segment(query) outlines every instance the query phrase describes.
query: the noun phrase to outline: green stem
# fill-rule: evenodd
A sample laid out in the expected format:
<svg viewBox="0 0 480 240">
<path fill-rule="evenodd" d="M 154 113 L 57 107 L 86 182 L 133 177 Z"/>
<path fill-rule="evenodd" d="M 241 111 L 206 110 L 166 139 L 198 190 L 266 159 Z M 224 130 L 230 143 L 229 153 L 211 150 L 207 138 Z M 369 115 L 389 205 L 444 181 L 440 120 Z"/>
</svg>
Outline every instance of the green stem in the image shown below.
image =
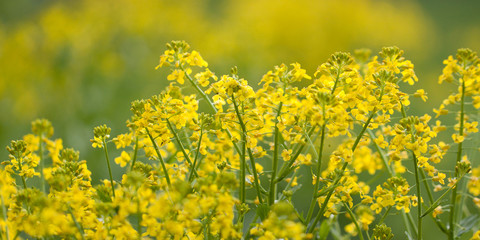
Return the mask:
<svg viewBox="0 0 480 240">
<path fill-rule="evenodd" d="M 352 211 L 348 205 L 347 203 L 343 202 L 344 205 L 351 217 L 353 222 L 355 225 L 357 229 L 360 239 L 361 240 L 365 239 L 363 238 L 363 234 L 359 225 Z"/>
<path fill-rule="evenodd" d="M 446 191 L 433 203 L 431 205 L 423 214 L 422 217 L 426 216 L 428 214 L 434 210 L 440 203 L 441 199 L 442 199 L 453 189 L 455 189 L 459 181 L 458 181 L 451 187 L 447 189 L 449 190 Z M 461 180 L 462 179 L 464 175 L 462 175 L 459 180 Z"/>
<path fill-rule="evenodd" d="M 191 160 L 183 145 L 183 144 L 180 140 L 179 136 L 178 135 L 174 129 L 171 123 L 167 117 L 166 121 L 168 126 L 170 130 L 173 134 L 175 139 L 176 139 L 177 144 L 181 150 L 184 156 L 184 157 L 190 166 L 192 166 L 195 164 L 192 164 Z M 195 169 L 193 167 L 193 173 L 197 178 L 198 176 L 198 175 Z M 190 177 L 189 178 L 190 180 Z"/>
<path fill-rule="evenodd" d="M 163 159 L 156 143 L 154 139 L 150 133 L 148 129 L 149 128 L 145 128 L 148 135 L 153 145 L 157 155 L 158 155 L 159 159 L 160 162 L 165 175 L 165 176 L 168 186 L 171 186 L 171 184 L 167 169 L 165 163 Z"/>
<path fill-rule="evenodd" d="M 135 144 L 134 153 L 133 159 L 130 167 L 130 171 L 133 171 L 135 163 L 136 163 L 138 150 L 138 136 L 136 136 Z"/>
<path fill-rule="evenodd" d="M 453 240 L 455 236 L 455 230 L 456 210 L 457 192 L 457 188 L 456 186 L 453 190 L 452 194 L 450 210 L 449 223 L 449 240 Z M 465 89 L 465 82 L 466 81 L 462 80 L 461 89 L 461 98 L 460 107 L 461 109 L 460 114 L 460 118 L 459 137 L 463 136 L 464 130 L 464 116 L 465 112 L 464 111 Z M 463 142 L 460 142 L 458 145 L 457 155 L 455 167 L 455 178 L 458 178 L 459 173 L 458 171 L 457 164 L 461 161 L 462 155 L 463 146 Z"/>
<path fill-rule="evenodd" d="M 418 160 L 416 155 L 412 150 L 412 152 L 414 167 L 415 178 L 417 194 L 417 239 L 420 240 L 422 239 L 422 205 L 421 188 L 419 176 L 419 171 Z M 415 143 L 415 134 L 413 130 L 414 129 L 415 129 L 412 122 L 412 126 L 410 127 L 411 141 L 413 143 Z M 403 104 L 401 105 L 402 113 L 403 117 L 406 118 L 406 112 L 404 108 Z"/>
<path fill-rule="evenodd" d="M 407 214 L 406 216 L 407 216 L 408 221 L 410 225 L 413 229 L 413 232 L 416 234 L 418 231 L 417 225 L 415 225 L 413 218 L 411 214 Z"/>
<path fill-rule="evenodd" d="M 374 141 L 375 137 L 375 136 L 372 130 L 369 129 L 367 130 L 369 134 L 373 144 L 376 150 L 379 154 L 381 159 L 384 164 L 385 168 L 386 168 L 388 173 L 391 178 L 392 176 L 393 178 L 394 174 L 383 152 L 376 142 Z"/>
<path fill-rule="evenodd" d="M 413 154 L 414 165 L 415 173 L 415 177 L 417 193 L 417 224 L 418 226 L 417 239 L 420 240 L 422 239 L 422 204 L 421 199 L 422 201 L 421 194 L 421 189 L 418 170 L 418 163 L 417 158 L 415 154 Z"/>
<path fill-rule="evenodd" d="M 378 223 L 377 224 L 377 225 L 381 225 L 385 219 L 386 217 L 386 215 L 387 217 L 389 213 L 392 208 L 392 206 L 389 206 L 385 212 L 382 216 Z"/>
<path fill-rule="evenodd" d="M 198 143 L 197 149 L 194 160 L 193 164 L 191 164 L 191 167 L 189 175 L 189 182 L 193 181 L 193 176 L 195 175 L 196 171 L 196 167 L 199 154 L 202 141 L 203 135 L 203 126 L 201 126 L 200 135 Z M 197 164 L 200 165 L 200 162 Z M 197 176 L 198 178 L 198 175 Z"/>
<path fill-rule="evenodd" d="M 426 177 L 425 173 L 423 169 L 420 169 L 420 173 L 426 189 L 430 204 L 433 204 L 434 200 L 433 199 L 433 195 L 427 181 L 426 182 Z M 433 215 L 431 215 L 432 219 L 442 232 L 447 234 L 448 236 L 448 232 L 445 227 L 440 220 L 440 219 L 433 217 Z M 425 211 L 422 215 L 422 217 L 424 217 L 426 213 Z"/>
<path fill-rule="evenodd" d="M 317 195 L 319 186 L 319 182 L 321 171 L 321 164 L 323 152 L 325 133 L 326 124 L 325 123 L 322 125 L 321 134 L 321 140 L 318 155 L 316 176 L 313 194 L 312 197 L 309 209 L 307 216 L 306 223 L 308 224 L 312 218 L 313 212 L 315 208 L 317 200 Z"/>
<path fill-rule="evenodd" d="M 40 140 L 39 141 L 39 150 L 40 166 L 41 182 L 41 186 L 42 192 L 46 193 L 45 180 L 43 173 L 44 166 L 45 166 L 44 162 L 44 158 L 43 139 L 43 134 L 42 132 L 39 136 Z"/>
<path fill-rule="evenodd" d="M 142 237 L 142 228 L 141 224 L 142 220 L 142 215 L 140 207 L 140 201 L 137 197 L 137 227 L 138 239 L 141 239 Z"/>
<path fill-rule="evenodd" d="M 241 149 L 242 153 L 240 157 L 240 200 L 242 204 L 245 203 L 246 193 L 246 183 L 245 185 L 246 177 L 246 158 L 245 160 L 246 154 L 246 139 L 245 134 L 246 133 L 242 134 L 242 140 Z"/>
<path fill-rule="evenodd" d="M 85 240 L 84 234 L 84 230 L 83 229 L 79 223 L 76 219 L 70 207 L 68 207 L 68 211 L 71 216 L 73 221 L 81 236 L 81 239 L 84 240 Z"/>
<path fill-rule="evenodd" d="M 329 191 L 323 203 L 319 212 L 318 212 L 316 217 L 313 223 L 308 230 L 307 233 L 313 233 L 313 231 L 318 222 L 323 215 L 325 211 L 329 201 L 336 187 L 332 187 Z M 360 141 L 363 136 L 364 133 L 368 127 L 368 126 L 376 113 L 377 109 L 375 108 L 374 108 L 371 114 L 365 123 L 360 133 L 357 137 L 352 147 L 352 153 L 354 152 Z M 342 177 L 343 177 L 345 170 L 350 162 L 345 162 L 342 167 L 341 172 L 340 170 L 340 175 L 336 176 L 336 178 L 332 186 L 336 186 L 339 182 Z"/>
<path fill-rule="evenodd" d="M 103 139 L 103 147 L 106 158 L 108 170 L 111 184 L 112 191 L 112 195 L 115 199 L 114 181 L 113 180 L 111 168 L 110 164 L 110 160 L 109 159 L 107 145 L 105 139 Z"/>
<path fill-rule="evenodd" d="M 272 170 L 271 180 L 270 184 L 269 195 L 268 204 L 270 205 L 274 204 L 275 200 L 276 192 L 276 177 L 278 165 L 278 161 L 279 141 L 280 133 L 277 125 L 279 122 L 278 117 L 280 116 L 281 110 L 283 103 L 281 102 L 278 109 L 275 126 L 274 143 L 273 163 Z"/>
</svg>

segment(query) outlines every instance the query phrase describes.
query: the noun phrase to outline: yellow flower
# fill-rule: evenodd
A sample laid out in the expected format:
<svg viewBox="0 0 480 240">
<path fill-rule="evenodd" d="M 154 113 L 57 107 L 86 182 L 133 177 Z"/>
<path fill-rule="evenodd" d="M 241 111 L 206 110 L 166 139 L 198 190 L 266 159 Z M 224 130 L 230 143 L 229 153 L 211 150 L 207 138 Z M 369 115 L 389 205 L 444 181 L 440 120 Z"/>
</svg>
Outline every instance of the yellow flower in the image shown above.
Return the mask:
<svg viewBox="0 0 480 240">
<path fill-rule="evenodd" d="M 475 232 L 471 239 L 469 240 L 480 240 L 480 230 L 476 232 Z"/>
<path fill-rule="evenodd" d="M 460 136 L 456 134 L 453 134 L 452 137 L 453 141 L 458 144 L 458 143 L 462 143 L 463 142 L 465 138 L 464 136 Z"/>
<path fill-rule="evenodd" d="M 423 90 L 425 89 L 419 89 L 414 93 L 414 97 L 418 97 L 422 99 L 425 103 L 428 98 L 426 95 L 425 91 Z"/>
<path fill-rule="evenodd" d="M 441 206 L 439 206 L 435 208 L 432 214 L 435 219 L 436 217 L 444 212 Z"/>
<path fill-rule="evenodd" d="M 284 149 L 282 152 L 282 154 L 281 154 L 284 160 L 285 161 L 289 161 L 291 159 L 291 155 L 293 150 L 292 149 L 286 150 L 288 149 Z"/>
<path fill-rule="evenodd" d="M 90 140 L 92 143 L 92 147 L 95 148 L 103 148 L 103 143 L 100 137 L 93 137 L 95 138 Z"/>
<path fill-rule="evenodd" d="M 121 167 L 125 167 L 127 164 L 131 159 L 130 155 L 127 152 L 123 151 L 122 150 L 121 156 L 118 157 L 114 159 L 115 163 L 119 164 Z"/>
</svg>

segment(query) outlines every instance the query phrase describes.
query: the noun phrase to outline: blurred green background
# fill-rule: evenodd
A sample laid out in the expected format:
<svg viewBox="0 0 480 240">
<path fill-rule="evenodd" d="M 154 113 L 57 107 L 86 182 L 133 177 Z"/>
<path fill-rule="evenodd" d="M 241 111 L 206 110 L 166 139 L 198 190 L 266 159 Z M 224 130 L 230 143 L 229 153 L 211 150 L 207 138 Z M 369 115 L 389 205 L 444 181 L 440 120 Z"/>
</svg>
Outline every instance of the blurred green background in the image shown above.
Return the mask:
<svg viewBox="0 0 480 240">
<path fill-rule="evenodd" d="M 112 128 L 112 137 L 126 131 L 125 122 L 130 116 L 130 102 L 136 99 L 147 98 L 160 92 L 168 82 L 165 77 L 169 70 L 153 70 L 168 41 L 185 40 L 208 61 L 212 70 L 219 75 L 227 73 L 232 66 L 238 66 L 240 75 L 253 83 L 258 82 L 262 75 L 280 63 L 299 62 L 311 73 L 335 51 L 352 51 L 358 48 L 371 48 L 375 54 L 384 46 L 395 45 L 406 51 L 405 56 L 414 63 L 420 80 L 416 87 L 426 89 L 430 100 L 426 103 L 413 99 L 413 110 L 421 114 L 432 112 L 449 93 L 451 88 L 436 84 L 443 67 L 442 60 L 455 53 L 457 48 L 468 47 L 478 51 L 480 47 L 480 1 L 439 1 L 433 0 L 411 1 L 343 0 L 334 1 L 284 0 L 270 1 L 262 0 L 222 1 L 216 0 L 152 1 L 104 0 L 64 1 L 42 0 L 0 0 L 0 145 L 5 146 L 13 139 L 18 139 L 30 131 L 30 122 L 37 118 L 46 118 L 52 121 L 56 131 L 55 137 L 64 139 L 64 146 L 80 150 L 82 159 L 87 159 L 95 182 L 108 175 L 101 150 L 91 148 L 92 127 L 105 123 Z M 7 160 L 6 149 L 2 147 L 0 154 Z M 122 172 L 115 166 L 117 180 Z"/>
</svg>

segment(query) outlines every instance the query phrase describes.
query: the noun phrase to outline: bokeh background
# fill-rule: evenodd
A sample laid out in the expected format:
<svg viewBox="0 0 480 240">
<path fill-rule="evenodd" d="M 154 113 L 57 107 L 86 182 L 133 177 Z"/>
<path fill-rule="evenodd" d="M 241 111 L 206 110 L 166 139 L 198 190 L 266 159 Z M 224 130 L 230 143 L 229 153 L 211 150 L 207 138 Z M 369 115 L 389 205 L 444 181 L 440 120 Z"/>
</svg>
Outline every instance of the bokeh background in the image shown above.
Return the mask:
<svg viewBox="0 0 480 240">
<path fill-rule="evenodd" d="M 172 40 L 185 40 L 209 62 L 211 68 L 217 75 L 226 74 L 232 66 L 238 66 L 240 75 L 253 83 L 258 82 L 262 75 L 274 66 L 283 63 L 299 62 L 311 73 L 335 51 L 352 51 L 358 48 L 371 48 L 374 54 L 384 46 L 395 45 L 406 51 L 405 56 L 414 63 L 419 80 L 417 87 L 427 90 L 429 102 L 413 101 L 412 110 L 422 113 L 431 113 L 449 93 L 450 88 L 436 84 L 443 66 L 441 61 L 463 46 L 478 51 L 480 47 L 480 1 L 474 0 L 449 1 L 427 0 L 416 1 L 344 0 L 330 1 L 292 0 L 225 0 L 192 0 L 174 1 L 152 0 L 85 0 L 81 1 L 27 0 L 0 0 L 0 146 L 5 146 L 13 139 L 18 139 L 30 131 L 30 122 L 37 118 L 46 118 L 52 121 L 56 131 L 55 136 L 64 140 L 64 145 L 81 151 L 81 158 L 87 160 L 95 182 L 108 175 L 101 150 L 91 148 L 92 128 L 104 123 L 111 127 L 113 136 L 126 131 L 125 122 L 130 116 L 130 102 L 159 93 L 169 83 L 166 79 L 167 69 L 154 70 L 166 44 Z M 2 147 L 0 153 L 3 159 L 7 159 L 6 149 Z M 122 172 L 115 166 L 117 180 Z M 394 229 L 402 236 L 401 229 Z"/>
</svg>

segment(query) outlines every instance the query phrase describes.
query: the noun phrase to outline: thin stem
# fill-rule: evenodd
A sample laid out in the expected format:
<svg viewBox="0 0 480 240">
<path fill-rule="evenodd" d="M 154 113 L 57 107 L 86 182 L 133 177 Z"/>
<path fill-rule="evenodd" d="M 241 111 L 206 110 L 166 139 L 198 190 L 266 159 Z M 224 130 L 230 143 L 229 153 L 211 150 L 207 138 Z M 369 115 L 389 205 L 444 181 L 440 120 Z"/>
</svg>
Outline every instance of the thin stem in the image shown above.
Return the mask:
<svg viewBox="0 0 480 240">
<path fill-rule="evenodd" d="M 414 231 L 413 231 L 410 223 L 408 219 L 411 219 L 411 215 L 406 213 L 404 212 L 406 211 L 401 211 L 403 221 L 405 225 L 405 227 L 409 236 L 413 237 L 413 235 Z"/>
<path fill-rule="evenodd" d="M 431 205 L 423 214 L 422 217 L 423 217 L 433 211 L 439 204 L 441 200 L 442 199 L 453 189 L 455 189 L 459 181 L 458 181 L 446 191 L 433 203 Z M 459 180 L 461 180 L 462 179 L 464 175 L 462 175 Z"/>
<path fill-rule="evenodd" d="M 347 203 L 343 202 L 344 205 L 351 217 L 353 222 L 357 229 L 360 239 L 361 240 L 365 239 L 363 238 L 363 234 L 359 225 L 352 211 L 348 205 Z"/>
<path fill-rule="evenodd" d="M 241 143 L 242 154 L 240 157 L 240 200 L 242 204 L 245 203 L 246 195 L 246 183 L 245 185 L 246 179 L 246 161 L 245 157 L 246 151 L 246 141 L 245 134 L 242 134 L 242 145 Z"/>
<path fill-rule="evenodd" d="M 191 167 L 189 175 L 189 182 L 193 181 L 193 175 L 195 175 L 196 171 L 196 167 L 199 154 L 202 141 L 203 135 L 203 126 L 201 126 L 200 135 L 199 139 L 196 153 L 193 164 L 191 164 Z M 197 164 L 200 165 L 200 164 L 201 163 Z M 197 176 L 198 178 L 198 175 Z"/>
<path fill-rule="evenodd" d="M 417 225 L 415 225 L 413 218 L 411 214 L 407 214 L 407 218 L 410 225 L 413 229 L 413 231 L 416 235 L 418 231 Z"/>
<path fill-rule="evenodd" d="M 115 199 L 114 181 L 113 180 L 112 173 L 110 165 L 110 161 L 109 159 L 107 145 L 105 139 L 103 139 L 103 147 L 107 162 L 107 163 L 109 174 L 111 185 L 112 191 L 112 195 Z"/>
<path fill-rule="evenodd" d="M 450 210 L 449 223 L 449 240 L 453 240 L 455 235 L 455 230 L 456 210 L 457 192 L 457 188 L 456 186 L 453 190 L 452 194 Z M 460 119 L 459 136 L 463 136 L 464 128 L 464 119 L 465 111 L 464 113 L 465 91 L 465 80 L 462 80 L 461 90 L 460 115 Z M 461 161 L 462 155 L 463 146 L 463 142 L 460 142 L 458 145 L 457 155 L 455 167 L 455 178 L 458 178 L 459 173 L 458 171 L 457 164 Z"/>
<path fill-rule="evenodd" d="M 138 136 L 136 136 L 135 144 L 134 153 L 133 159 L 130 167 L 130 171 L 133 171 L 135 163 L 136 163 L 138 151 Z"/>
<path fill-rule="evenodd" d="M 44 161 L 44 157 L 43 138 L 43 134 L 42 132 L 39 136 L 40 140 L 39 141 L 39 148 L 40 168 L 40 173 L 42 177 L 41 178 L 41 186 L 42 192 L 46 193 L 45 180 L 43 173 L 43 170 L 45 165 Z"/>
<path fill-rule="evenodd" d="M 418 160 L 416 155 L 412 150 L 412 152 L 414 167 L 415 178 L 417 194 L 417 232 L 417 239 L 420 240 L 422 239 L 422 205 L 421 188 L 419 176 L 419 171 Z M 412 122 L 412 125 L 410 129 L 411 141 L 413 143 L 415 143 L 415 134 L 413 130 L 414 129 L 415 129 Z M 402 115 L 405 119 L 406 117 L 406 112 L 404 107 L 402 103 L 401 107 L 402 111 Z M 412 216 L 408 216 L 410 217 L 409 220 Z"/>
<path fill-rule="evenodd" d="M 275 202 L 276 190 L 276 177 L 278 165 L 278 161 L 279 141 L 280 133 L 277 125 L 279 121 L 278 118 L 280 116 L 281 110 L 283 103 L 281 102 L 278 109 L 275 126 L 274 143 L 273 163 L 271 179 L 269 193 L 269 197 L 268 201 L 269 205 L 271 205 Z"/>
<path fill-rule="evenodd" d="M 389 213 L 392 208 L 392 206 L 389 206 L 385 212 L 382 216 L 378 223 L 376 224 L 378 225 L 382 224 L 386 217 L 386 215 L 387 217 Z"/>
<path fill-rule="evenodd" d="M 433 199 L 433 195 L 427 181 L 426 182 L 426 177 L 425 173 L 423 169 L 420 169 L 420 173 L 422 178 L 422 180 L 426 189 L 430 204 L 433 204 L 434 200 Z M 437 218 L 433 217 L 433 215 L 431 215 L 432 219 L 442 232 L 447 234 L 448 236 L 448 232 L 442 224 L 442 222 Z M 425 211 L 422 215 L 422 217 L 424 217 L 426 213 Z"/>
<path fill-rule="evenodd" d="M 318 155 L 316 174 L 314 189 L 309 209 L 307 216 L 306 223 L 308 224 L 312 218 L 313 212 L 315 208 L 317 200 L 317 194 L 319 186 L 319 182 L 321 171 L 321 164 L 323 152 L 324 143 L 325 135 L 326 124 L 325 123 L 322 125 L 321 136 L 321 140 Z"/>
<path fill-rule="evenodd" d="M 168 126 L 170 130 L 173 134 L 175 139 L 176 139 L 177 144 L 181 150 L 184 156 L 184 157 L 190 166 L 195 165 L 193 164 L 192 164 L 191 160 L 183 145 L 183 144 L 180 140 L 179 136 L 178 135 L 174 129 L 171 123 L 167 117 L 166 121 Z M 197 178 L 198 176 L 198 175 L 195 169 L 193 167 L 193 173 Z"/>
<path fill-rule="evenodd" d="M 140 201 L 137 197 L 137 227 L 138 239 L 141 239 L 142 237 L 142 228 L 141 224 L 142 220 L 142 215 L 140 205 Z"/>
<path fill-rule="evenodd" d="M 76 219 L 70 207 L 68 207 L 68 211 L 71 216 L 74 223 L 80 234 L 82 240 L 85 240 L 84 233 L 84 231 L 82 227 Z"/>
<path fill-rule="evenodd" d="M 168 185 L 170 186 L 171 184 L 167 169 L 163 159 L 156 143 L 154 139 L 150 133 L 148 129 L 149 128 L 145 128 L 148 135 L 153 145 L 157 155 L 158 155 L 159 159 L 160 162 L 165 175 L 166 180 Z"/>
<path fill-rule="evenodd" d="M 417 158 L 415 154 L 413 154 L 414 165 L 415 173 L 415 177 L 417 193 L 417 222 L 418 228 L 417 239 L 420 240 L 422 239 L 422 204 L 421 199 L 422 201 L 421 194 L 421 189 L 418 170 L 418 163 Z"/>
<path fill-rule="evenodd" d="M 375 137 L 375 136 L 372 130 L 369 129 L 367 130 L 369 134 L 373 144 L 376 150 L 379 154 L 381 159 L 384 164 L 385 168 L 386 168 L 388 173 L 391 178 L 392 176 L 393 178 L 394 174 L 383 152 L 376 142 L 374 141 Z"/>
</svg>

